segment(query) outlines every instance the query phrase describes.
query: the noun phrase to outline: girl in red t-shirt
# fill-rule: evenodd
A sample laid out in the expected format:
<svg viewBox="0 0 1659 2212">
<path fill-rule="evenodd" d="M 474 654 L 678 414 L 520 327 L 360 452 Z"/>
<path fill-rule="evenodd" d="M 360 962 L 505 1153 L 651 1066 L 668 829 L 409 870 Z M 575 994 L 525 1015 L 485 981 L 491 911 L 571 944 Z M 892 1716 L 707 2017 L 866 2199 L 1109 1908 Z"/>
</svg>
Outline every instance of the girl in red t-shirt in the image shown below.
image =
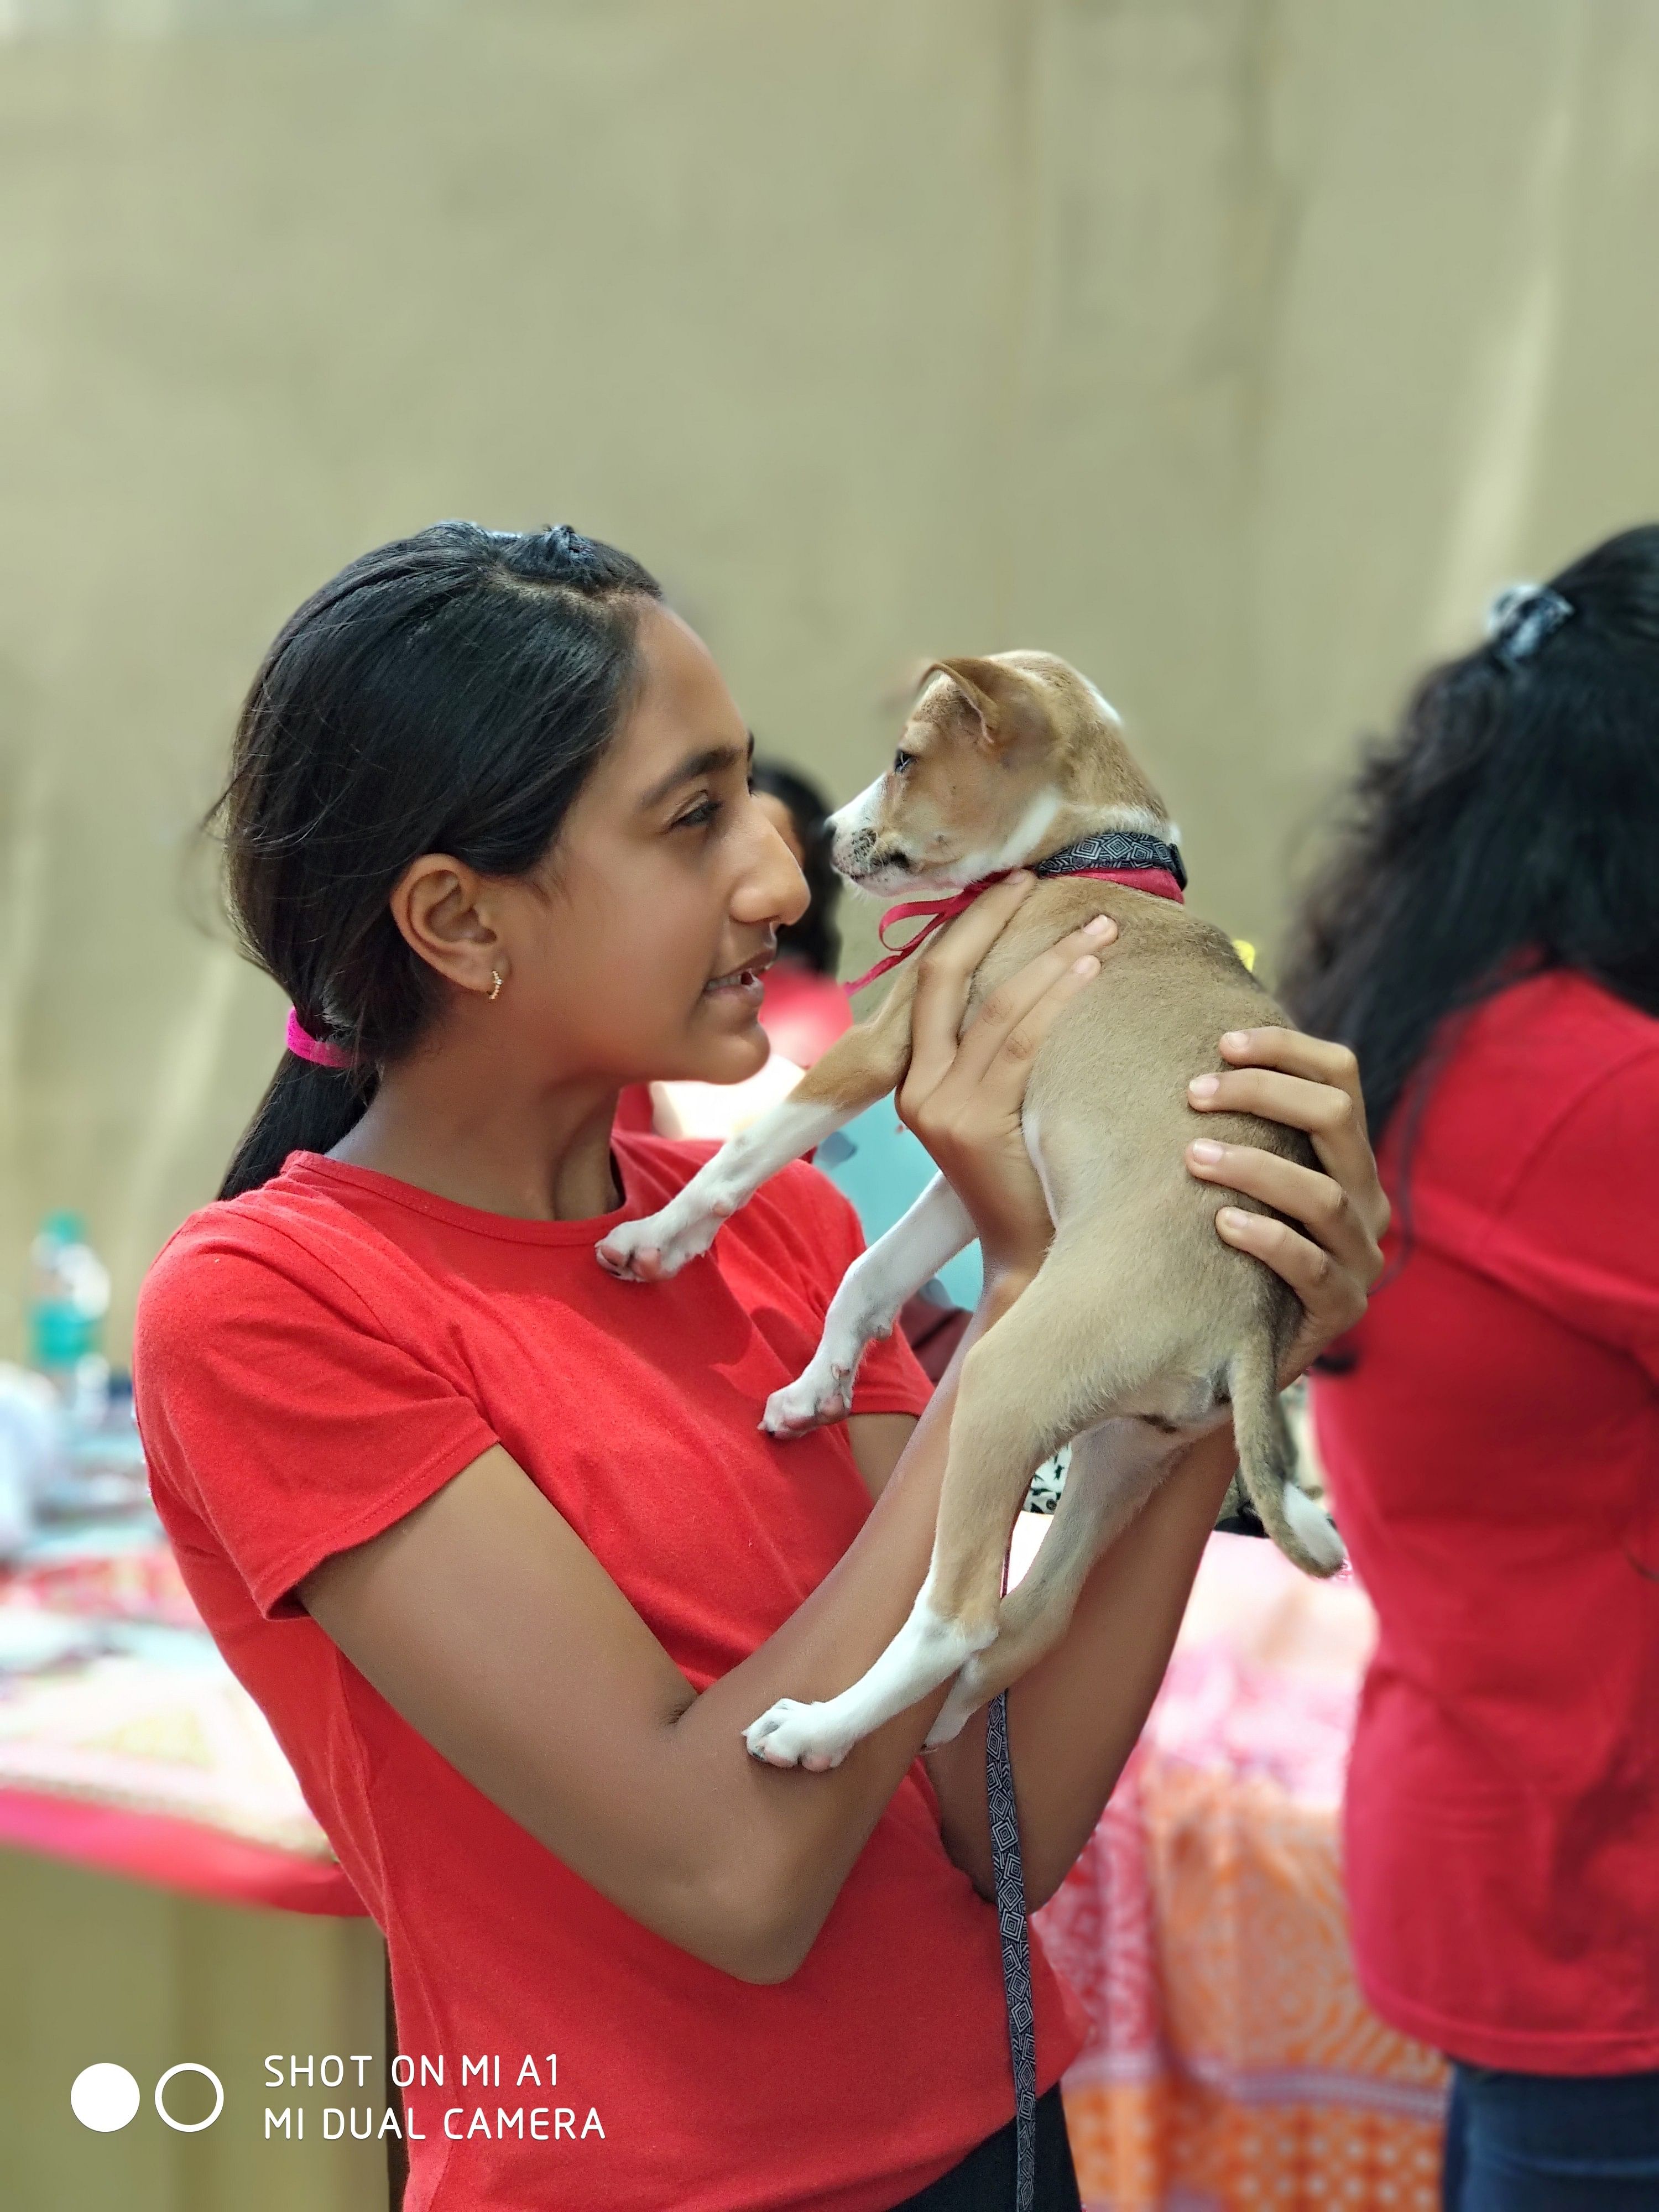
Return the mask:
<svg viewBox="0 0 1659 2212">
<path fill-rule="evenodd" d="M 272 647 L 246 704 L 222 802 L 231 903 L 246 948 L 294 1001 L 289 1047 L 216 1201 L 183 1224 L 145 1279 L 137 1325 L 135 1389 L 155 1499 L 209 1627 L 270 1719 L 337 1853 L 386 1935 L 404 2054 L 409 2210 L 847 2212 L 963 2205 L 1012 2172 L 1011 2084 L 987 1814 L 984 1715 L 922 1759 L 943 1686 L 823 1772 L 777 1770 L 749 1757 L 742 1730 L 778 1696 L 830 1694 L 866 1670 L 907 1617 L 929 1558 L 957 1370 L 933 1394 L 901 1342 L 872 1350 L 847 1425 L 780 1445 L 757 1429 L 764 1399 L 802 1365 L 860 1235 L 849 1206 L 810 1164 L 786 1169 L 670 1282 L 618 1284 L 593 1255 L 608 1226 L 659 1208 L 710 1150 L 612 1127 L 618 1091 L 651 1079 L 736 1082 L 763 1061 L 756 975 L 806 896 L 800 870 L 747 787 L 748 732 L 707 652 L 632 560 L 564 529 L 520 536 L 451 522 L 364 556 L 299 610 Z M 1202 1439 L 1092 1574 L 1063 1641 L 1007 1694 L 1030 1902 L 1049 1897 L 1092 1830 L 1156 1690 L 1234 1455 L 1224 1431 Z M 901 1111 L 959 1188 L 981 1231 L 987 1285 L 969 1338 L 996 1323 L 1040 1265 L 1051 1228 L 1019 1127 L 1030 1048 L 1109 956 L 1109 933 L 1070 936 L 1021 971 L 959 1036 L 969 975 L 1030 888 L 1011 879 L 958 920 L 921 978 Z M 1218 1233 L 1282 1273 L 1307 1308 L 1297 1364 L 1357 1317 L 1382 1206 L 1345 1050 L 1267 1030 L 1223 1042 L 1231 1069 L 1193 1103 L 1262 1112 L 1310 1132 L 1329 1175 L 1200 1142 L 1188 1165 L 1303 1222 L 1223 1208 Z M 1042 2207 L 1078 2205 L 1056 2085 L 1085 2022 L 1036 1948 L 1033 1960 Z"/>
<path fill-rule="evenodd" d="M 1361 1701 L 1346 1802 L 1346 1881 L 1358 1975 L 1378 2012 L 1455 2061 L 1444 2176 L 1450 2212 L 1631 2212 L 1659 2205 L 1659 526 L 1621 533 L 1539 587 L 1517 587 L 1495 603 L 1486 642 L 1424 680 L 1395 743 L 1367 769 L 1352 837 L 1311 901 L 1288 1002 L 1357 1048 L 1395 1211 L 1389 1270 L 1362 1323 L 1315 1379 L 1315 1413 L 1339 1523 L 1379 1614 L 1380 1637 Z"/>
</svg>

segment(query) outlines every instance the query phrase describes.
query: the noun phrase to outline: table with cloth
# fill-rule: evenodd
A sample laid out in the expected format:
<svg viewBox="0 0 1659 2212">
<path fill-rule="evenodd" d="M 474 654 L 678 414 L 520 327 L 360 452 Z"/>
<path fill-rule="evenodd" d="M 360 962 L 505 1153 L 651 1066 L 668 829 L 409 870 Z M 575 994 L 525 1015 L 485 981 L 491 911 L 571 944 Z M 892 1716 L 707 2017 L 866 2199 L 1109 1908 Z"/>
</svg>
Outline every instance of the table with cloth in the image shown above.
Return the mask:
<svg viewBox="0 0 1659 2212">
<path fill-rule="evenodd" d="M 313 1819 L 273 1735 L 202 1629 L 157 1523 L 146 1513 L 116 1525 L 55 1532 L 0 1577 L 0 2204 L 25 2212 L 118 2203 L 124 2212 L 183 2212 L 234 2204 L 239 2212 L 379 2212 L 387 2203 L 387 2144 L 380 2142 L 266 2139 L 267 2054 L 367 2053 L 376 2060 L 365 2094 L 376 2095 L 385 2040 L 384 1945 Z M 180 2061 L 210 2064 L 225 2085 L 223 2117 L 204 2133 L 175 2133 L 149 2107 L 161 2071 Z M 69 2086 L 82 2068 L 100 2062 L 125 2065 L 141 2084 L 140 2112 L 119 2133 L 90 2133 L 70 2116 Z"/>
<path fill-rule="evenodd" d="M 1351 1577 L 1321 1585 L 1301 1576 L 1267 1542 L 1220 1535 L 1211 1540 L 1166 1681 L 1114 1799 L 1066 1884 L 1035 1917 L 1044 1945 L 1087 2003 L 1094 2033 L 1062 2084 L 1084 2201 L 1091 2212 L 1200 2212 L 1332 2206 L 1431 2212 L 1436 2198 L 1445 2070 L 1437 2057 L 1385 2028 L 1360 2000 L 1348 1960 L 1337 1856 L 1337 1812 L 1346 1743 L 1372 1625 L 1369 1605 Z M 33 1630 L 59 1638 L 52 1664 L 0 1674 L 0 1844 L 203 1898 L 316 1915 L 361 1912 L 261 1715 L 204 1638 L 165 1545 L 143 1528 L 0 1582 L 0 1656 Z M 1021 1515 L 1010 1577 L 1023 1572 L 1051 1522 Z"/>
</svg>

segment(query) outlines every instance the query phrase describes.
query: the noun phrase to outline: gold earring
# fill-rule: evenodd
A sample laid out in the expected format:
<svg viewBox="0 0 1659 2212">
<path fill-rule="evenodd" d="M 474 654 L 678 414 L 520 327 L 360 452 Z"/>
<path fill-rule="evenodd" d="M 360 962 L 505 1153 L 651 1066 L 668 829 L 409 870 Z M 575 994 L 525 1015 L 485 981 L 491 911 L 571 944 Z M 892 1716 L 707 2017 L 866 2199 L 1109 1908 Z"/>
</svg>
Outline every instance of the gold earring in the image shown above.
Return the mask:
<svg viewBox="0 0 1659 2212">
<path fill-rule="evenodd" d="M 497 970 L 491 969 L 493 987 L 488 996 L 492 1003 L 498 994 L 504 980 Z"/>
</svg>

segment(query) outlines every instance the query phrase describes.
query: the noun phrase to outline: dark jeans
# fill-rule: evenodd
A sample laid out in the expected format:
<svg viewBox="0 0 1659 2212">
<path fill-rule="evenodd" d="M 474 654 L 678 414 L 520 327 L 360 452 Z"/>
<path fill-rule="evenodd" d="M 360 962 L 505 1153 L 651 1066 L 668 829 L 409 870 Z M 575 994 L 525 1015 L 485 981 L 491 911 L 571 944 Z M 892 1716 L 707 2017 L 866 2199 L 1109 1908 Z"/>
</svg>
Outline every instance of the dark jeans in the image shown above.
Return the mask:
<svg viewBox="0 0 1659 2212">
<path fill-rule="evenodd" d="M 1454 2063 L 1453 2087 L 1447 2124 L 1443 2199 L 1445 2212 L 1659 2212 L 1659 2072 L 1590 2076 L 1537 2075 Z"/>
<path fill-rule="evenodd" d="M 1012 2212 L 1016 2186 L 1016 2143 L 1012 2119 L 968 2154 L 956 2166 L 894 2209 L 894 2212 Z M 1081 2212 L 1081 2205 L 1058 2082 L 1037 2100 L 1036 2110 L 1036 2157 L 1034 2212 Z"/>
</svg>

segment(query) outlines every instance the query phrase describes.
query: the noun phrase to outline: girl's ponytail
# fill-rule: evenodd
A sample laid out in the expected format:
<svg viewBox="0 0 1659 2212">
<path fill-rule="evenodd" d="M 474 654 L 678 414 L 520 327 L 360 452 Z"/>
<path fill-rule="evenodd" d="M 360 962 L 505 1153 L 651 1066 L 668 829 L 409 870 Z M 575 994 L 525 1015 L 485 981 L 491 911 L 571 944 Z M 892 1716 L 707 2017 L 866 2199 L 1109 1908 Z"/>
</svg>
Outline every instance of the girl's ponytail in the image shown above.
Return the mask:
<svg viewBox="0 0 1659 2212">
<path fill-rule="evenodd" d="M 339 1069 L 285 1052 L 232 1159 L 218 1195 L 228 1200 L 275 1176 L 293 1150 L 330 1152 L 366 1110 L 385 1067 L 408 1053 L 437 1014 L 442 986 L 392 923 L 389 895 L 410 864 L 426 852 L 447 852 L 485 876 L 523 876 L 544 860 L 627 704 L 637 670 L 634 627 L 641 601 L 661 599 L 655 580 L 625 555 L 562 526 L 521 535 L 448 521 L 363 556 L 292 616 L 267 654 L 240 716 L 228 781 L 202 824 L 224 841 L 228 908 L 243 951 L 284 989 L 308 1036 L 346 1057 Z"/>
<path fill-rule="evenodd" d="M 223 1200 L 258 1186 L 279 1173 L 289 1154 L 298 1149 L 326 1154 L 359 1120 L 375 1089 L 377 1078 L 323 1066 L 286 1050 L 236 1148 L 217 1195 Z"/>
</svg>

